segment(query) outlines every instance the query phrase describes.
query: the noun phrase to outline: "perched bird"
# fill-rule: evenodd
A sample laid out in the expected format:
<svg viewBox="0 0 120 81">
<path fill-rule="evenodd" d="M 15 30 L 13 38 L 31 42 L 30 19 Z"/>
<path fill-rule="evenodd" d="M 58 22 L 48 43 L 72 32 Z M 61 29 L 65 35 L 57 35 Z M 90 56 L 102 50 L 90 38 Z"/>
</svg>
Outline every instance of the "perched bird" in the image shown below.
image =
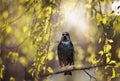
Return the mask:
<svg viewBox="0 0 120 81">
<path fill-rule="evenodd" d="M 74 48 L 70 38 L 70 36 L 68 32 L 64 32 L 62 35 L 61 40 L 58 46 L 58 51 L 57 49 L 58 53 L 59 63 L 61 67 L 65 66 L 69 65 L 67 66 L 75 64 L 74 63 Z M 72 75 L 71 71 L 67 71 L 63 74 L 66 75 Z"/>
</svg>

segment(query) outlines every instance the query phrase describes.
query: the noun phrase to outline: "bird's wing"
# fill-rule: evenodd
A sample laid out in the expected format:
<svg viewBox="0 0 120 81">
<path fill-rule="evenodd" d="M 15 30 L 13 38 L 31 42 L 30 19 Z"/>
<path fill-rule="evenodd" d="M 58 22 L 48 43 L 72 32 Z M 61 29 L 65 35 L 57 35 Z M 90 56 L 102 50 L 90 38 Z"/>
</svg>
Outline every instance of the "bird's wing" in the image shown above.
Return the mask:
<svg viewBox="0 0 120 81">
<path fill-rule="evenodd" d="M 67 54 L 68 60 L 70 64 L 74 64 L 74 48 L 72 43 L 71 41 L 69 48 L 68 49 L 68 53 Z"/>
<path fill-rule="evenodd" d="M 60 62 L 61 62 L 65 59 L 63 58 L 64 56 L 64 51 L 62 50 L 64 50 L 61 45 L 63 44 L 59 43 L 57 53 L 58 51 L 58 57 Z"/>
</svg>

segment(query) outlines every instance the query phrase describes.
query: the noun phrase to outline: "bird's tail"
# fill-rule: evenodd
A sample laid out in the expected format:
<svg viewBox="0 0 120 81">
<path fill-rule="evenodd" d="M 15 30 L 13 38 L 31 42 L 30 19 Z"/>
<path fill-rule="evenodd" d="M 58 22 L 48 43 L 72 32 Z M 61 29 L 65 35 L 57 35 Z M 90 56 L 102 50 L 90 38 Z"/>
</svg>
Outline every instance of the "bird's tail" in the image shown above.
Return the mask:
<svg viewBox="0 0 120 81">
<path fill-rule="evenodd" d="M 71 71 L 67 71 L 63 74 L 66 75 L 72 75 L 72 72 Z"/>
</svg>

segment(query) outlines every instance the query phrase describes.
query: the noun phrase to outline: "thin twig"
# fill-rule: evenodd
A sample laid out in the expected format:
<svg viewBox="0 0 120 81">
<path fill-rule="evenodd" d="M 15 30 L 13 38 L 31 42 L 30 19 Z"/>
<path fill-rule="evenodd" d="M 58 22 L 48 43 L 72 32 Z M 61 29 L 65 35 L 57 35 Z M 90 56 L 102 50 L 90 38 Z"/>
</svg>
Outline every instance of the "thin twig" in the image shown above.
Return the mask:
<svg viewBox="0 0 120 81">
<path fill-rule="evenodd" d="M 102 14 L 101 4 L 100 0 L 98 0 L 99 7 L 100 9 L 100 13 L 103 19 L 103 12 Z"/>
<path fill-rule="evenodd" d="M 112 21 L 113 24 L 114 22 L 117 18 L 119 16 L 115 16 L 115 17 Z"/>
<path fill-rule="evenodd" d="M 15 46 L 11 47 L 5 47 L 8 49 L 12 49 L 20 47 L 28 38 L 27 36 L 22 42 Z"/>
<path fill-rule="evenodd" d="M 86 70 L 83 71 L 90 77 L 90 81 L 91 81 L 92 77 L 93 78 L 97 81 L 97 79 L 93 76 L 89 74 Z"/>
<path fill-rule="evenodd" d="M 22 16 L 26 13 L 33 7 L 33 3 L 32 2 L 29 6 L 29 8 L 28 8 L 20 15 L 14 19 L 10 21 L 8 21 L 8 24 L 11 24 L 15 22 L 21 18 L 22 18 Z M 3 26 L 3 24 L 0 25 L 1 26 Z"/>
<path fill-rule="evenodd" d="M 71 10 L 74 10 L 78 5 L 80 0 L 77 0 L 73 9 Z"/>
<path fill-rule="evenodd" d="M 30 10 L 30 8 L 34 7 L 33 6 L 33 4 L 32 2 L 29 6 L 29 8 L 28 8 L 19 16 L 13 20 L 8 22 L 10 24 L 14 23 L 16 21 L 21 18 L 24 14 Z"/>
</svg>

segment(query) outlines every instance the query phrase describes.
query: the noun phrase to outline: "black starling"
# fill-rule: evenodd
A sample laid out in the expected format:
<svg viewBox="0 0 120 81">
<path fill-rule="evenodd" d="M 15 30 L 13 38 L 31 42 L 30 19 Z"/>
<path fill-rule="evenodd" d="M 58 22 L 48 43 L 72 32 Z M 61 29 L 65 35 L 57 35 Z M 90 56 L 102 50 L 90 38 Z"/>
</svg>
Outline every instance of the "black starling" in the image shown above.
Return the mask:
<svg viewBox="0 0 120 81">
<path fill-rule="evenodd" d="M 70 38 L 70 36 L 68 32 L 64 32 L 62 35 L 61 40 L 58 46 L 58 53 L 59 63 L 61 67 L 69 65 L 73 65 L 74 63 L 74 48 Z M 72 75 L 71 71 L 67 71 L 63 74 L 66 75 Z"/>
</svg>

